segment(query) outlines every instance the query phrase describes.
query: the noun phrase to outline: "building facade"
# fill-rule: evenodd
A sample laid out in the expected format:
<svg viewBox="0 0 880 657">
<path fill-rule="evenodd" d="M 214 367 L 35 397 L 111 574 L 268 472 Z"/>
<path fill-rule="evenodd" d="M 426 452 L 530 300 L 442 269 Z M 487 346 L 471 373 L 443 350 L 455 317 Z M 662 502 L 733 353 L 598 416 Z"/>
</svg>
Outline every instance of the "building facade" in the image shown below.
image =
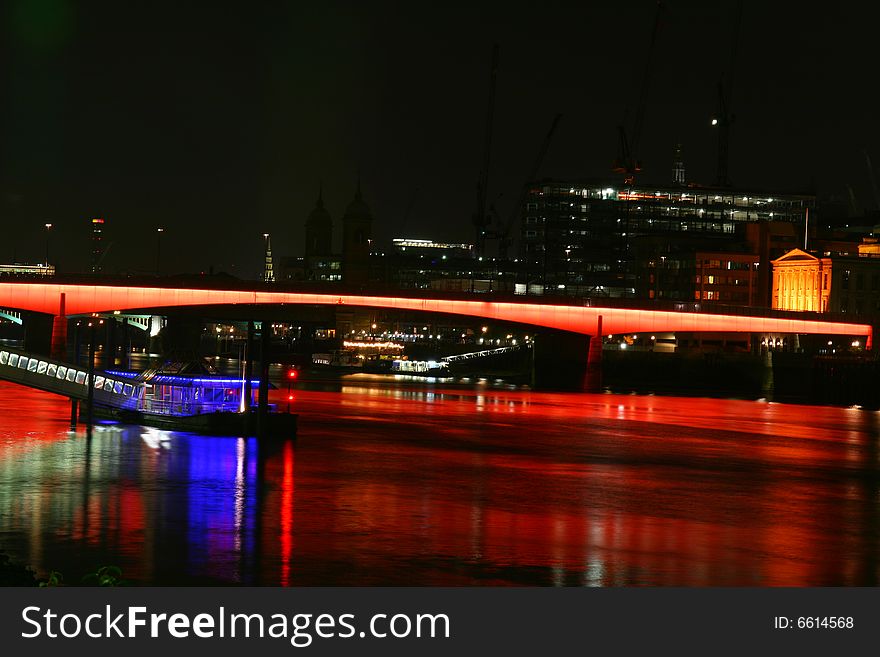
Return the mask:
<svg viewBox="0 0 880 657">
<path fill-rule="evenodd" d="M 91 223 L 91 273 L 101 273 L 103 270 L 103 258 L 105 251 L 104 230 L 105 226 L 105 222 L 103 218 L 92 218 Z"/>
<path fill-rule="evenodd" d="M 639 272 L 651 258 L 664 258 L 663 245 L 667 243 L 683 253 L 682 243 L 691 251 L 686 259 L 696 261 L 695 252 L 739 251 L 750 258 L 755 248 L 735 248 L 735 243 L 743 241 L 743 225 L 762 222 L 781 222 L 803 227 L 807 210 L 815 208 L 815 197 L 808 195 L 777 194 L 758 191 L 690 186 L 624 186 L 593 183 L 546 182 L 531 186 L 526 199 L 521 223 L 520 257 L 528 266 L 529 286 L 540 285 L 544 290 L 584 296 L 641 297 L 639 287 L 647 294 L 650 286 L 638 282 Z M 652 240 L 659 247 L 652 253 L 646 246 Z M 682 293 L 690 297 L 690 286 L 684 286 Z"/>
<path fill-rule="evenodd" d="M 798 249 L 794 249 L 772 262 L 773 275 L 772 308 L 785 310 L 821 312 L 828 312 L 831 295 L 831 281 L 833 277 L 832 259 L 827 257 L 818 257 Z"/>
<path fill-rule="evenodd" d="M 793 249 L 773 262 L 773 284 L 772 307 L 784 310 L 844 313 L 874 316 L 880 315 L 880 248 L 875 238 L 870 238 L 858 246 L 857 254 L 812 254 L 799 249 Z"/>
</svg>

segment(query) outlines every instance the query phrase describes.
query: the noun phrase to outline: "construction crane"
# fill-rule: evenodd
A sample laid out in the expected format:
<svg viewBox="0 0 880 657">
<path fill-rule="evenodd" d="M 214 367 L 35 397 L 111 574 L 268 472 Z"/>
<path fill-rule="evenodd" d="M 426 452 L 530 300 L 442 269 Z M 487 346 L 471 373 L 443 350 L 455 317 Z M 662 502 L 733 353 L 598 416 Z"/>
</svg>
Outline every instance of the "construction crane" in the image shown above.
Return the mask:
<svg viewBox="0 0 880 657">
<path fill-rule="evenodd" d="M 484 153 L 482 165 L 477 185 L 477 202 L 475 212 L 472 218 L 476 234 L 475 244 L 478 255 L 482 256 L 485 250 L 485 244 L 490 218 L 487 212 L 486 202 L 491 151 L 497 74 L 499 55 L 499 47 L 497 43 L 492 48 L 490 71 L 488 106 L 486 118 L 484 141 Z"/>
<path fill-rule="evenodd" d="M 849 211 L 851 217 L 857 217 L 859 214 L 858 205 L 851 185 L 847 184 L 845 185 L 848 195 Z"/>
<path fill-rule="evenodd" d="M 878 191 L 876 176 L 868 151 L 865 149 L 863 152 L 865 159 L 874 198 L 878 210 L 880 210 L 880 191 Z"/>
<path fill-rule="evenodd" d="M 719 108 L 717 116 L 713 117 L 711 122 L 718 130 L 718 155 L 716 184 L 720 187 L 729 187 L 731 183 L 729 177 L 729 151 L 730 129 L 734 116 L 731 111 L 731 102 L 738 45 L 743 6 L 742 0 L 738 0 L 734 22 L 734 28 L 726 84 L 723 73 L 719 80 L 718 87 L 718 96 Z"/>
<path fill-rule="evenodd" d="M 529 185 L 536 180 L 542 164 L 546 155 L 562 114 L 557 114 L 554 118 L 548 131 L 542 143 L 538 154 L 521 189 L 516 202 L 511 211 L 507 221 L 501 220 L 494 208 L 494 203 L 491 209 L 491 213 L 499 224 L 499 229 L 487 236 L 498 238 L 498 255 L 501 260 L 507 259 L 512 239 L 512 228 L 521 212 L 529 190 Z"/>
<path fill-rule="evenodd" d="M 648 93 L 653 72 L 654 53 L 662 15 L 664 9 L 662 3 L 658 1 L 656 14 L 652 30 L 649 48 L 646 60 L 645 69 L 637 105 L 631 138 L 627 136 L 624 124 L 618 125 L 619 145 L 619 152 L 618 157 L 613 164 L 612 169 L 615 173 L 624 174 L 624 183 L 630 185 L 634 182 L 635 174 L 641 172 L 642 165 L 638 157 Z"/>
</svg>

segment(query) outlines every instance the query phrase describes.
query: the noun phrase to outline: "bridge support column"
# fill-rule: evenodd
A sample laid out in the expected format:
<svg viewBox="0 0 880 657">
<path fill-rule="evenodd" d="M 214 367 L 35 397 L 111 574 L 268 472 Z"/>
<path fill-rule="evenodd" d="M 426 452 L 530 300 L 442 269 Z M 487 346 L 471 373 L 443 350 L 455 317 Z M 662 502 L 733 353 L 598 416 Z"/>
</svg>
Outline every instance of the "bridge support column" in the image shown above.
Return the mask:
<svg viewBox="0 0 880 657">
<path fill-rule="evenodd" d="M 93 319 L 89 324 L 88 374 L 86 381 L 87 385 L 87 436 L 91 439 L 93 424 L 94 392 L 94 364 L 95 358 L 96 324 L 97 320 Z"/>
<path fill-rule="evenodd" d="M 67 333 L 66 302 L 66 294 L 62 292 L 60 295 L 60 303 L 59 314 L 53 317 L 50 354 L 51 358 L 64 361 L 67 360 Z"/>
<path fill-rule="evenodd" d="M 74 398 L 69 399 L 71 403 L 70 426 L 70 431 L 76 431 L 78 412 L 78 401 Z"/>
<path fill-rule="evenodd" d="M 587 357 L 586 374 L 584 380 L 584 392 L 600 392 L 602 385 L 602 365 L 603 343 L 603 318 L 600 314 L 598 317 L 596 334 L 590 337 Z"/>
<path fill-rule="evenodd" d="M 584 391 L 587 374 L 588 356 L 591 342 L 589 336 L 565 331 L 544 330 L 536 334 L 533 348 L 532 387 L 539 390 L 569 390 Z"/>
<path fill-rule="evenodd" d="M 252 389 L 253 363 L 255 329 L 253 320 L 249 320 L 247 330 L 247 341 L 245 353 L 245 365 L 244 369 L 245 383 L 244 411 L 249 414 L 251 409 Z"/>
<path fill-rule="evenodd" d="M 271 324 L 264 319 L 261 323 L 260 374 L 258 396 L 258 435 L 262 437 L 266 434 L 268 427 L 268 386 L 269 358 L 271 334 Z"/>
</svg>

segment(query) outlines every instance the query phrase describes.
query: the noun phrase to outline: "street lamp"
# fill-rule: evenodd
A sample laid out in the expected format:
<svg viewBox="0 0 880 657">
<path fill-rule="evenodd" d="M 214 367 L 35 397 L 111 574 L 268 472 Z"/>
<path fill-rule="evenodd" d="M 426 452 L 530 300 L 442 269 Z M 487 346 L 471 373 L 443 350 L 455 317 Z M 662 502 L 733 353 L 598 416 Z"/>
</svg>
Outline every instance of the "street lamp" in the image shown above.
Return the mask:
<svg viewBox="0 0 880 657">
<path fill-rule="evenodd" d="M 160 274 L 160 268 L 161 246 L 161 238 L 164 231 L 164 227 L 157 227 L 157 242 L 156 265 L 156 275 L 159 276 Z"/>
<path fill-rule="evenodd" d="M 50 237 L 50 231 L 53 226 L 52 223 L 45 223 L 46 233 L 46 253 L 45 262 L 48 269 L 49 261 Z"/>
</svg>

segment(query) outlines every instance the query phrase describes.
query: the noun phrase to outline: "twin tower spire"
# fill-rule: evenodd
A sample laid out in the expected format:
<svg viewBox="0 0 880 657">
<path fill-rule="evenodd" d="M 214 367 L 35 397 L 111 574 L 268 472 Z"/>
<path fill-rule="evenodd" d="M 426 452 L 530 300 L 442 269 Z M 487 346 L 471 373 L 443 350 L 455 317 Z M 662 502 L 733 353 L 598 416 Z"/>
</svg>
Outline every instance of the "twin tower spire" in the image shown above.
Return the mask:
<svg viewBox="0 0 880 657">
<path fill-rule="evenodd" d="M 324 203 L 323 194 L 323 184 L 319 188 L 319 192 L 315 207 L 306 219 L 305 259 L 306 279 L 311 280 L 341 280 L 350 283 L 366 283 L 369 279 L 369 254 L 372 243 L 372 213 L 364 200 L 359 178 L 353 200 L 348 205 L 342 217 L 342 253 L 335 252 L 333 246 L 333 220 Z"/>
</svg>

